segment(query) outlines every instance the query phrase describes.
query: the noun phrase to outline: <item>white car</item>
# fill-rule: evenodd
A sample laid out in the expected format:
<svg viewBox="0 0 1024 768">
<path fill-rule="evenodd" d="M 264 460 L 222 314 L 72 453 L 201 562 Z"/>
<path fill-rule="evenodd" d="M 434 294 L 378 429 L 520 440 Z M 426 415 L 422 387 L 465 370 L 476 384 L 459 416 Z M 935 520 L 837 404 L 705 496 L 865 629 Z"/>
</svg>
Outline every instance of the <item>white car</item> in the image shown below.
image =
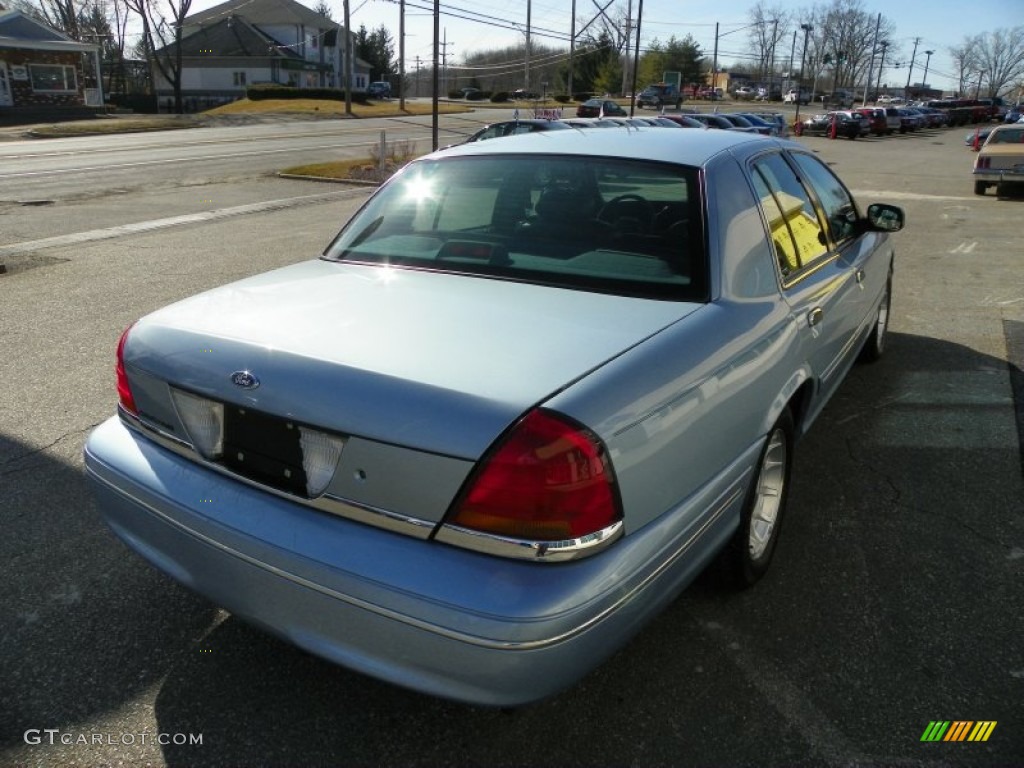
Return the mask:
<svg viewBox="0 0 1024 768">
<path fill-rule="evenodd" d="M 807 104 L 809 103 L 810 95 L 806 90 L 791 89 L 784 95 L 783 100 L 784 103 L 794 103 Z"/>
</svg>

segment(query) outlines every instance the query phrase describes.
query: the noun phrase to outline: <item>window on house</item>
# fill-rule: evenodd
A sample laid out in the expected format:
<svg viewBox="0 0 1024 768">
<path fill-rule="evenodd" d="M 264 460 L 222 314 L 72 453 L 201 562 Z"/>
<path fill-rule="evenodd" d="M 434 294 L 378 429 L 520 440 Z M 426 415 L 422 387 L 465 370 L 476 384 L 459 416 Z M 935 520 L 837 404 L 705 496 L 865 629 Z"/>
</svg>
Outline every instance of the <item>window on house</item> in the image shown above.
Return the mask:
<svg viewBox="0 0 1024 768">
<path fill-rule="evenodd" d="M 243 71 L 239 72 L 233 72 L 233 81 L 235 86 L 246 86 L 246 73 Z"/>
<path fill-rule="evenodd" d="M 77 92 L 77 82 L 75 68 L 71 66 L 58 65 L 29 64 L 29 69 L 32 87 L 33 91 L 50 93 L 61 92 Z"/>
</svg>

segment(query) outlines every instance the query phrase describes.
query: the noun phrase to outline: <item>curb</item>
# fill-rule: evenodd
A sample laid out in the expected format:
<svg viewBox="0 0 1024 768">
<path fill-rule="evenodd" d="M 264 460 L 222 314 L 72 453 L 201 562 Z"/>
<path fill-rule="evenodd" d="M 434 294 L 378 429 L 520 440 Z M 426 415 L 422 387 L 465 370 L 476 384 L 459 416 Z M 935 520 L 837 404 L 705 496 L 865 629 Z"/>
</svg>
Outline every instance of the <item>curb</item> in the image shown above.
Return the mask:
<svg viewBox="0 0 1024 768">
<path fill-rule="evenodd" d="M 346 184 L 356 186 L 368 186 L 375 187 L 380 186 L 380 182 L 367 180 L 353 179 L 344 179 L 325 177 L 283 173 L 277 173 L 277 177 L 281 178 L 340 184 Z"/>
</svg>

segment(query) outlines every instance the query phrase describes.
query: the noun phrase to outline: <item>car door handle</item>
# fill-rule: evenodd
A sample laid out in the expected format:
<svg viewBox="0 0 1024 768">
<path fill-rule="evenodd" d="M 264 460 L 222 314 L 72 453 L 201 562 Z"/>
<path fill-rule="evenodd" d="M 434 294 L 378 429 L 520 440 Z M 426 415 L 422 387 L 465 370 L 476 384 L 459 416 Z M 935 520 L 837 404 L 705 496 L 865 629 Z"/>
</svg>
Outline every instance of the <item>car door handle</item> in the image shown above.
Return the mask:
<svg viewBox="0 0 1024 768">
<path fill-rule="evenodd" d="M 858 268 L 855 272 L 855 279 L 858 284 L 862 284 L 865 277 L 865 274 L 863 270 Z"/>
<path fill-rule="evenodd" d="M 809 326 L 813 327 L 819 324 L 823 318 L 823 309 L 820 307 L 816 307 L 809 311 L 807 318 Z"/>
</svg>

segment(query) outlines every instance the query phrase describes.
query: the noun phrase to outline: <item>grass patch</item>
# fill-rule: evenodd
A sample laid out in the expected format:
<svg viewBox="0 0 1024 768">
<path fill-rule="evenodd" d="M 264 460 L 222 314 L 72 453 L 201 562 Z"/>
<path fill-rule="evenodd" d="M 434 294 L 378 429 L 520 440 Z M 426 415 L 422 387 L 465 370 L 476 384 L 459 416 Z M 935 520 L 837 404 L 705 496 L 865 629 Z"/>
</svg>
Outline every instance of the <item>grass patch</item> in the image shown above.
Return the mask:
<svg viewBox="0 0 1024 768">
<path fill-rule="evenodd" d="M 234 102 L 209 110 L 202 114 L 212 116 L 251 115 L 268 115 L 279 114 L 345 117 L 345 105 L 344 101 L 304 99 L 272 99 L 252 101 L 247 99 L 241 99 Z M 367 104 L 352 103 L 351 111 L 354 116 L 363 118 L 431 114 L 433 104 L 429 101 L 407 101 L 404 110 L 400 109 L 398 99 L 388 101 L 374 102 Z M 456 113 L 469 111 L 472 106 L 442 102 L 438 106 L 438 113 Z"/>
<path fill-rule="evenodd" d="M 246 98 L 198 114 L 182 115 L 156 115 L 97 118 L 34 126 L 29 134 L 38 138 L 52 138 L 100 135 L 193 128 L 217 123 L 217 118 L 236 119 L 270 117 L 277 115 L 300 118 L 342 118 L 346 116 L 344 102 L 311 99 L 251 101 Z M 364 104 L 352 103 L 352 115 L 357 118 L 383 117 L 432 114 L 432 103 L 426 100 L 406 102 L 406 109 L 400 110 L 398 100 Z M 474 106 L 441 102 L 438 106 L 439 113 L 458 113 L 471 111 Z"/>
<path fill-rule="evenodd" d="M 407 141 L 390 142 L 385 149 L 385 155 L 382 168 L 379 146 L 372 148 L 368 159 L 353 159 L 304 165 L 285 169 L 279 173 L 285 175 L 292 175 L 334 180 L 352 180 L 378 182 L 385 180 L 407 162 L 418 155 L 414 149 L 415 144 Z"/>
<path fill-rule="evenodd" d="M 195 121 L 187 117 L 172 115 L 131 118 L 98 118 L 90 120 L 74 121 L 34 126 L 29 133 L 34 137 L 51 138 L 157 131 L 192 128 L 198 125 Z"/>
<path fill-rule="evenodd" d="M 343 180 L 353 178 L 353 171 L 357 169 L 361 170 L 371 164 L 365 159 L 353 159 L 348 160 L 311 164 L 293 167 L 281 171 L 281 174 L 302 176 L 318 178 Z"/>
</svg>

